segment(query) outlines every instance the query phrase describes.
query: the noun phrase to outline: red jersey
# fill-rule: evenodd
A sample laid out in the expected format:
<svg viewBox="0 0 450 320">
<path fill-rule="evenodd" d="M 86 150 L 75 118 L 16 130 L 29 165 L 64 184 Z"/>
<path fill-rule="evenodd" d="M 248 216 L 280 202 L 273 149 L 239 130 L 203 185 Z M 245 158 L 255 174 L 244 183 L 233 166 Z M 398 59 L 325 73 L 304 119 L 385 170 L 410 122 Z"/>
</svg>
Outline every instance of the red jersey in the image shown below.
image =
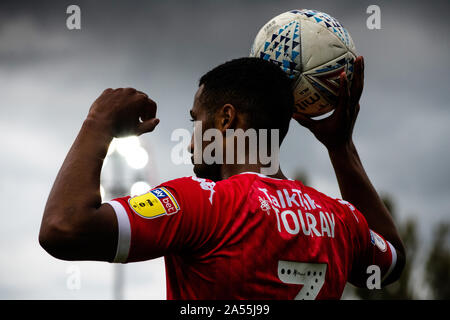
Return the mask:
<svg viewBox="0 0 450 320">
<path fill-rule="evenodd" d="M 184 177 L 166 182 L 142 195 L 119 198 L 109 202 L 114 208 L 118 218 L 119 236 L 115 262 L 136 262 L 164 256 L 165 260 L 168 299 L 340 299 L 346 282 L 365 283 L 368 277 L 367 266 L 374 265 L 378 267 L 382 277 L 387 277 L 395 265 L 396 251 L 383 237 L 370 230 L 364 217 L 358 210 L 346 201 L 331 198 L 297 181 L 271 178 L 255 173 L 243 173 L 218 182 L 192 177 Z"/>
</svg>

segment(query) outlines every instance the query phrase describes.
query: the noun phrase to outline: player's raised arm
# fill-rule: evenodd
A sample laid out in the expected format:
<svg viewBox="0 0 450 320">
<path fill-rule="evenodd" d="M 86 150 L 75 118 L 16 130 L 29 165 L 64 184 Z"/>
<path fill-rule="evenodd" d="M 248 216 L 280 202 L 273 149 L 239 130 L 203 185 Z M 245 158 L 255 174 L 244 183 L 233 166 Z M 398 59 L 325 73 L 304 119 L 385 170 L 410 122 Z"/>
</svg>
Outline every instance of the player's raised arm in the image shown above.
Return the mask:
<svg viewBox="0 0 450 320">
<path fill-rule="evenodd" d="M 47 201 L 40 229 L 39 242 L 46 251 L 57 258 L 69 260 L 91 260 L 112 261 L 115 254 L 117 242 L 117 222 L 115 214 L 111 206 L 101 204 L 100 189 L 100 175 L 103 161 L 107 153 L 108 147 L 113 138 L 130 135 L 139 135 L 143 133 L 153 131 L 159 121 L 156 117 L 156 104 L 143 93 L 131 88 L 121 89 L 108 89 L 93 103 L 77 137 L 70 150 L 57 176 Z"/>
<path fill-rule="evenodd" d="M 374 188 L 364 169 L 352 139 L 353 128 L 359 111 L 359 100 L 363 89 L 364 75 L 364 65 L 362 57 L 358 57 L 355 62 L 354 78 L 350 89 L 345 73 L 341 73 L 340 82 L 339 102 L 333 115 L 321 120 L 314 120 L 296 113 L 293 117 L 302 125 L 308 128 L 327 149 L 337 178 L 342 197 L 354 205 L 364 216 L 367 221 L 369 228 L 380 234 L 395 247 L 397 256 L 396 266 L 384 283 L 389 283 L 398 279 L 405 263 L 404 247 L 390 214 Z"/>
</svg>

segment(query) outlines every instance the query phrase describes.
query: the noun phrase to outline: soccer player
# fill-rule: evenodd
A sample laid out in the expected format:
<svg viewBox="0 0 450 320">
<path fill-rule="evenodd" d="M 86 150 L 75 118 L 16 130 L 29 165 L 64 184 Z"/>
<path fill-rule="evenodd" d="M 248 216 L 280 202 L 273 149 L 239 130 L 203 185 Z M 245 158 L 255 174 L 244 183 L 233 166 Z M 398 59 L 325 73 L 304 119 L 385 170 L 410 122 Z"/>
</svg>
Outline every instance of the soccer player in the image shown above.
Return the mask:
<svg viewBox="0 0 450 320">
<path fill-rule="evenodd" d="M 119 198 L 102 204 L 99 189 L 102 163 L 112 138 L 154 131 L 159 121 L 156 117 L 156 104 L 146 94 L 131 88 L 105 90 L 93 104 L 83 125 L 59 172 L 49 196 L 43 217 L 39 238 L 42 247 L 54 257 L 66 260 L 91 260 L 126 263 L 146 260 L 164 256 L 165 260 L 168 299 L 340 299 L 347 280 L 357 286 L 365 287 L 371 275 L 376 286 L 377 274 L 382 286 L 398 279 L 405 262 L 404 247 L 389 213 L 366 175 L 352 140 L 352 132 L 359 109 L 359 100 L 363 86 L 363 59 L 359 56 L 355 63 L 354 79 L 351 87 L 344 73 L 340 76 L 339 102 L 333 115 L 318 121 L 301 115 L 294 116 L 298 122 L 309 129 L 326 148 L 335 171 L 343 199 L 334 199 L 285 176 L 279 167 L 272 175 L 261 174 L 264 167 L 259 158 L 256 163 L 226 161 L 209 164 L 204 160 L 194 164 L 195 175 L 165 182 L 143 195 Z M 202 125 L 202 132 L 211 129 L 219 130 L 224 156 L 236 138 L 226 132 L 231 129 L 266 129 L 279 130 L 279 145 L 287 133 L 293 110 L 293 94 L 290 80 L 280 68 L 264 60 L 255 58 L 240 58 L 220 65 L 201 77 L 190 114 L 194 120 Z M 190 148 L 192 154 L 202 153 L 208 145 L 208 141 L 196 145 L 193 137 Z M 298 158 L 304 152 L 299 138 Z M 247 148 L 243 157 L 248 161 L 251 151 Z"/>
</svg>

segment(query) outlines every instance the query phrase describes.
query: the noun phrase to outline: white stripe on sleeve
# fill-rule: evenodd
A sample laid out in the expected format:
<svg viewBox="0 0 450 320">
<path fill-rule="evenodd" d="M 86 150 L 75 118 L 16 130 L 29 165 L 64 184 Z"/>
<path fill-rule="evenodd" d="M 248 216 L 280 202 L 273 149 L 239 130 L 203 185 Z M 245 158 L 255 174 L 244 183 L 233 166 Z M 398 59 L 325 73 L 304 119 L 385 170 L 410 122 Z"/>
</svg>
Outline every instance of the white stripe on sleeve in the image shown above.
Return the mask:
<svg viewBox="0 0 450 320">
<path fill-rule="evenodd" d="M 390 248 L 392 255 L 392 261 L 390 266 L 388 270 L 384 276 L 383 275 L 382 282 L 390 275 L 394 268 L 396 264 L 397 260 L 397 255 L 396 250 L 389 241 L 385 240 L 388 244 Z"/>
<path fill-rule="evenodd" d="M 116 253 L 115 257 L 113 262 L 118 263 L 125 263 L 128 257 L 130 247 L 131 237 L 131 228 L 130 223 L 127 212 L 121 203 L 115 200 L 106 202 L 107 203 L 112 206 L 116 214 L 118 226 L 118 239 Z"/>
</svg>

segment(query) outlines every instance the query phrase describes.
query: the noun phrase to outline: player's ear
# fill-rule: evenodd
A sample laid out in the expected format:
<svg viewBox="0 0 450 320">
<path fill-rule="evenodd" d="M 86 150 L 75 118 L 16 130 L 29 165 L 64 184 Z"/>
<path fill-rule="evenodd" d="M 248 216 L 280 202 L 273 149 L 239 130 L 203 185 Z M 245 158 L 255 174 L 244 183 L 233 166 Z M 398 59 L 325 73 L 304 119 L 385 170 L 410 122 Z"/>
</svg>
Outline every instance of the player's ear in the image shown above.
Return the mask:
<svg viewBox="0 0 450 320">
<path fill-rule="evenodd" d="M 231 104 L 225 104 L 217 111 L 215 120 L 216 128 L 225 133 L 226 129 L 234 129 L 236 121 L 237 113 L 235 107 Z"/>
</svg>

